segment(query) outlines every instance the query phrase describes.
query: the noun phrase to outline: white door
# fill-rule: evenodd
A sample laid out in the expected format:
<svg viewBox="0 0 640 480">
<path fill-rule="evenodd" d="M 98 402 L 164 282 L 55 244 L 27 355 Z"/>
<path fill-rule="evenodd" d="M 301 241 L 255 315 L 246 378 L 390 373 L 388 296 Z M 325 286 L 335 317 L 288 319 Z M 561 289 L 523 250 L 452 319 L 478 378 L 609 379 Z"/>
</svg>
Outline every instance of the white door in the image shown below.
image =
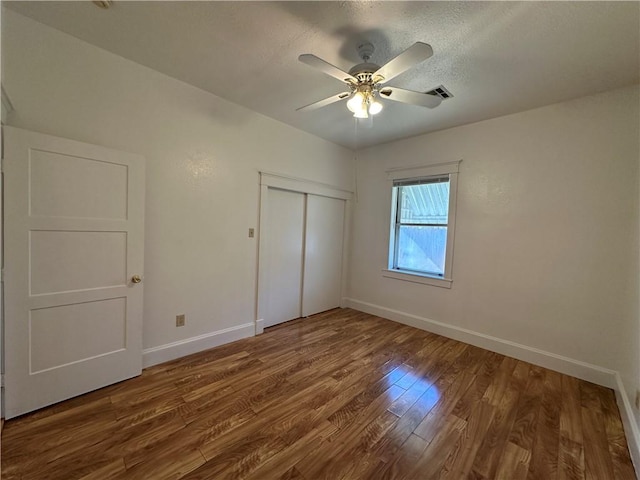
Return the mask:
<svg viewBox="0 0 640 480">
<path fill-rule="evenodd" d="M 143 275 L 144 157 L 9 127 L 4 127 L 5 231 L 4 274 L 5 328 L 5 417 L 9 418 L 141 374 L 142 288 L 138 278 Z"/>
<path fill-rule="evenodd" d="M 266 228 L 263 233 L 266 244 L 266 280 L 263 285 L 266 290 L 267 306 L 264 322 L 265 327 L 301 317 L 301 298 L 303 263 L 305 194 L 269 188 L 268 193 Z"/>
<path fill-rule="evenodd" d="M 306 209 L 305 253 L 302 302 L 303 308 L 303 316 L 307 316 L 334 308 L 339 307 L 341 302 L 341 287 L 343 248 L 343 230 L 345 207 L 345 200 L 314 195 L 308 195 Z"/>
</svg>

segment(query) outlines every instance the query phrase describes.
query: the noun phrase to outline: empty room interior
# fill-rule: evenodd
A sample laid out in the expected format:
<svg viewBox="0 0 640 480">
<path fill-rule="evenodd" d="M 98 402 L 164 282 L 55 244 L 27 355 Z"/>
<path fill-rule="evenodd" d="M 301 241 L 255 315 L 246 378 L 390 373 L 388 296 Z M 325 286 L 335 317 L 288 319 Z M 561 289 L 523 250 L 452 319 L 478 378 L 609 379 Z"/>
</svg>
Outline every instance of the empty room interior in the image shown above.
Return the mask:
<svg viewBox="0 0 640 480">
<path fill-rule="evenodd" d="M 1 477 L 12 480 L 131 479 L 318 479 L 633 480 L 640 470 L 640 2 L 628 2 L 328 2 L 1 1 L 2 150 L 2 412 Z"/>
</svg>

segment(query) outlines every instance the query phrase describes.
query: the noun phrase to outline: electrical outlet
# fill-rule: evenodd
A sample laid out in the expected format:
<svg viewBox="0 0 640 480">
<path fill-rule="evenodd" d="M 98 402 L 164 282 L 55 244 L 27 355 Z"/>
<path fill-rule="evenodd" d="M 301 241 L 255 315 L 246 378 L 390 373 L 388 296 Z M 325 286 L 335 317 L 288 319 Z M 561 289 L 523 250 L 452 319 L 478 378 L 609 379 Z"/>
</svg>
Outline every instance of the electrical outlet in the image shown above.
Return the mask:
<svg viewBox="0 0 640 480">
<path fill-rule="evenodd" d="M 636 391 L 635 402 L 635 406 L 637 410 L 640 410 L 640 390 L 638 390 Z"/>
<path fill-rule="evenodd" d="M 176 316 L 176 327 L 180 327 L 185 325 L 185 314 L 181 314 Z"/>
</svg>

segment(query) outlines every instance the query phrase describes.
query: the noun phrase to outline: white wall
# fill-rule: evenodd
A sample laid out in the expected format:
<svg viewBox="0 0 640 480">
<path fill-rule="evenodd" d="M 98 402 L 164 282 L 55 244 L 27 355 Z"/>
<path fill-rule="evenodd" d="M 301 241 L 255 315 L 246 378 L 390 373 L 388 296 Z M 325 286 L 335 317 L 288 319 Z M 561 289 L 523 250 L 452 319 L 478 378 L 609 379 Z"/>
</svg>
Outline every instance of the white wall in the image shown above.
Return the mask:
<svg viewBox="0 0 640 480">
<path fill-rule="evenodd" d="M 2 15 L 2 40 L 3 84 L 15 108 L 8 121 L 13 126 L 142 154 L 147 160 L 145 268 L 144 347 L 149 348 L 255 321 L 257 238 L 248 238 L 248 227 L 258 228 L 259 169 L 282 173 L 351 189 L 353 180 L 352 152 L 233 104 L 186 84 L 102 50 L 5 9 Z M 175 328 L 175 314 L 186 313 L 186 327 Z"/>
<path fill-rule="evenodd" d="M 357 199 L 354 203 L 349 295 L 355 307 L 398 312 L 442 323 L 457 330 L 464 329 L 620 372 L 630 398 L 640 385 L 640 330 L 638 316 L 638 241 L 639 87 L 628 88 L 382 145 L 358 153 L 357 168 Z M 391 187 L 385 176 L 386 168 L 445 162 L 463 159 L 460 168 L 452 289 L 447 289 L 385 278 L 380 274 L 387 261 Z"/>
<path fill-rule="evenodd" d="M 358 164 L 358 197 L 353 218 L 348 296 L 355 300 L 438 321 L 621 372 L 629 396 L 640 386 L 640 329 L 638 319 L 638 163 L 638 88 L 629 88 L 380 146 L 360 152 Z M 247 238 L 247 229 L 258 225 L 258 170 L 262 169 L 312 179 L 348 189 L 352 186 L 351 152 L 272 120 L 3 9 L 2 16 L 2 81 L 15 108 L 8 121 L 10 125 L 143 154 L 147 159 L 144 347 L 149 348 L 254 321 L 257 240 Z M 461 159 L 452 290 L 408 283 L 380 276 L 386 264 L 390 192 L 384 171 L 389 167 L 443 162 Z M 174 318 L 177 313 L 187 314 L 187 325 L 176 330 Z"/>
</svg>

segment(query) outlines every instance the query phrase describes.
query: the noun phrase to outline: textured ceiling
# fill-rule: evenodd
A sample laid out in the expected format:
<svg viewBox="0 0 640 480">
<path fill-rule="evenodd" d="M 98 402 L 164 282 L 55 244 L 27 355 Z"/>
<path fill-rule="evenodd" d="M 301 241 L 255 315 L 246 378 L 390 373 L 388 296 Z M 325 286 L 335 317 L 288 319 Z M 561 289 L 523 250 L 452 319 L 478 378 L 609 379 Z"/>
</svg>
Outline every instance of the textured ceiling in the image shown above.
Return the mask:
<svg viewBox="0 0 640 480">
<path fill-rule="evenodd" d="M 108 10 L 101 10 L 90 2 L 2 2 L 9 8 L 100 47 L 300 129 L 347 147 L 362 147 L 512 113 L 640 82 L 640 2 L 193 2 L 117 2 Z M 432 58 L 390 81 L 390 85 L 423 92 L 443 83 L 455 96 L 434 109 L 387 102 L 371 128 L 357 128 L 343 101 L 311 112 L 295 112 L 296 108 L 345 90 L 341 82 L 297 61 L 298 54 L 312 53 L 345 70 L 359 62 L 355 46 L 365 40 L 373 43 L 376 49 L 371 60 L 380 66 L 417 41 L 429 43 L 435 52 Z"/>
</svg>

